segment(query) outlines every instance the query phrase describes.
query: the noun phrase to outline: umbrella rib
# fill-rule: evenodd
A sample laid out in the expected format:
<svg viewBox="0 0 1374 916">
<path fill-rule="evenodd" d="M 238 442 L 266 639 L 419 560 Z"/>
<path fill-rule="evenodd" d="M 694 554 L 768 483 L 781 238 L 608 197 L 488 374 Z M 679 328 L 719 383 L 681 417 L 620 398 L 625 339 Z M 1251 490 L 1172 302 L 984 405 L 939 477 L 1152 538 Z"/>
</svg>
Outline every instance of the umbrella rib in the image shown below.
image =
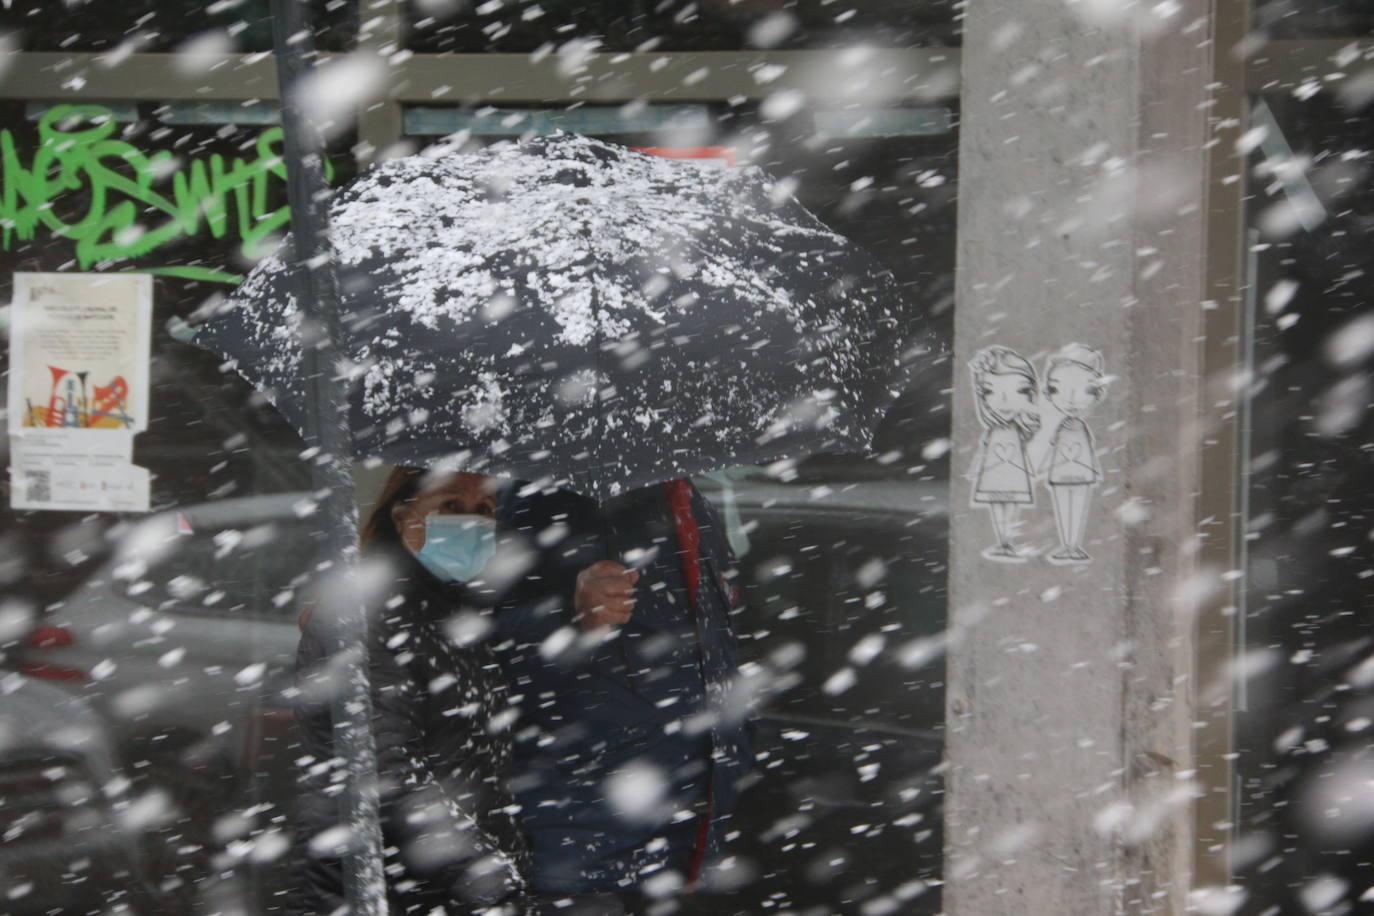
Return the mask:
<svg viewBox="0 0 1374 916">
<path fill-rule="evenodd" d="M 602 447 L 604 428 L 603 404 L 601 393 L 603 340 L 600 313 L 598 285 L 592 282 L 591 297 L 593 325 L 593 361 L 594 383 L 592 387 L 593 407 L 593 420 L 591 458 L 594 478 L 592 482 L 591 491 L 598 494 L 599 502 L 604 471 Z M 604 542 L 606 559 L 618 560 L 612 541 L 612 527 L 609 518 L 603 508 L 599 507 L 602 538 Z M 620 642 L 620 651 L 624 653 L 624 643 Z"/>
</svg>

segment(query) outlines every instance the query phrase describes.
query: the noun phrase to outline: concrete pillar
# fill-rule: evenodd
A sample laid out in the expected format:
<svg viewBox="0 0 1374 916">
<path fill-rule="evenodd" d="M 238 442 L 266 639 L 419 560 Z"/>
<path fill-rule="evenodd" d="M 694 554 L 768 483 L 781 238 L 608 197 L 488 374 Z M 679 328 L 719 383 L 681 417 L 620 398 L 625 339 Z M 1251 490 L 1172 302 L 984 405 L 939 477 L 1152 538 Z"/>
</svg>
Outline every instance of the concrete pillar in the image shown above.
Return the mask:
<svg viewBox="0 0 1374 916">
<path fill-rule="evenodd" d="M 1199 718 L 1198 621 L 1224 604 L 1230 578 L 1207 557 L 1206 540 L 1234 519 L 1202 490 L 1204 463 L 1231 460 L 1201 447 L 1216 424 L 1203 376 L 1212 284 L 1208 271 L 1209 149 L 1236 139 L 1208 115 L 1216 93 L 1212 4 L 1203 0 L 1021 0 L 969 0 L 964 32 L 954 393 L 945 909 L 951 916 L 1182 913 L 1194 880 L 1197 799 L 1226 790 L 1225 767 L 1200 770 L 1195 725 Z M 1039 431 L 1002 427 L 1027 389 L 1033 390 Z M 998 555 L 994 515 L 1005 525 L 1017 514 L 1013 556 Z M 1102 394 L 1080 412 L 1068 400 L 1096 379 Z M 1084 534 L 1077 542 L 1071 522 L 1086 503 Z M 972 365 L 994 366 L 977 393 Z M 1029 385 L 1011 383 L 1028 364 Z"/>
</svg>

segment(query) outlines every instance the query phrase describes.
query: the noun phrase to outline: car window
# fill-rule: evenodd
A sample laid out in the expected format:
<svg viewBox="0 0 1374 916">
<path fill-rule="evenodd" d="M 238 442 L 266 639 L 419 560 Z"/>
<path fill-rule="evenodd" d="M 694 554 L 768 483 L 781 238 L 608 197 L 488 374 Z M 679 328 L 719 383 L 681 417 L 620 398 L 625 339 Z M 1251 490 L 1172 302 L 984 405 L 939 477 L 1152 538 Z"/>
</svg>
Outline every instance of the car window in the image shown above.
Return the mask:
<svg viewBox="0 0 1374 916">
<path fill-rule="evenodd" d="M 301 519 L 260 522 L 240 527 L 216 527 L 178 536 L 171 547 L 144 575 L 132 583 L 117 581 L 115 586 L 140 603 L 179 613 L 293 619 L 305 599 L 301 593 L 314 564 L 317 541 L 315 530 Z"/>
<path fill-rule="evenodd" d="M 766 509 L 741 512 L 746 527 L 751 529 L 749 551 L 740 561 L 746 608 L 737 626 L 742 659 L 759 661 L 779 652 L 792 659 L 798 646 L 803 654 L 793 669 L 803 683 L 813 683 L 823 672 L 823 654 L 817 648 L 826 629 L 827 602 L 815 600 L 824 593 L 830 578 L 829 556 L 817 544 L 813 531 L 787 513 Z"/>
<path fill-rule="evenodd" d="M 908 727 L 938 729 L 944 717 L 942 633 L 945 627 L 945 561 L 935 523 L 911 525 L 911 519 L 877 515 L 842 528 L 843 540 L 832 545 L 833 585 L 831 596 L 833 628 L 826 641 L 826 665 L 836 680 L 831 686 L 833 693 L 822 692 L 831 714 Z M 850 681 L 844 672 L 853 672 L 852 683 L 843 690 L 835 689 Z"/>
<path fill-rule="evenodd" d="M 943 719 L 943 632 L 945 621 L 943 523 L 934 517 L 913 523 L 907 515 L 774 507 L 741 507 L 740 516 L 749 532 L 750 549 L 741 562 L 747 606 L 740 622 L 743 656 L 758 661 L 781 656 L 789 660 L 793 683 L 770 703 L 772 710 L 828 719 L 853 720 L 917 729 L 939 729 Z"/>
</svg>

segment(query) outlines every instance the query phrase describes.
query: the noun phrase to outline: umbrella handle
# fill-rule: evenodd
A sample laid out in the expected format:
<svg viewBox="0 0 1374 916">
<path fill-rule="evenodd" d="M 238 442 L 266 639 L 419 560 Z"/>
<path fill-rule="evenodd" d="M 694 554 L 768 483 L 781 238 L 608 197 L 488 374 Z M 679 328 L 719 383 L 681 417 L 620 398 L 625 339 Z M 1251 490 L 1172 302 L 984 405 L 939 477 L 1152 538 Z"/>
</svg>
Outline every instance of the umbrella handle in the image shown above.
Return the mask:
<svg viewBox="0 0 1374 916">
<path fill-rule="evenodd" d="M 626 644 L 625 625 L 621 625 L 619 631 L 612 637 L 615 641 L 615 651 L 624 670 L 624 680 L 629 689 L 642 699 L 648 700 L 641 690 L 632 673 L 632 668 Z M 622 561 L 619 552 L 614 549 L 614 528 L 606 514 L 601 511 L 600 524 L 600 533 L 604 548 L 603 558 L 617 562 Z"/>
</svg>

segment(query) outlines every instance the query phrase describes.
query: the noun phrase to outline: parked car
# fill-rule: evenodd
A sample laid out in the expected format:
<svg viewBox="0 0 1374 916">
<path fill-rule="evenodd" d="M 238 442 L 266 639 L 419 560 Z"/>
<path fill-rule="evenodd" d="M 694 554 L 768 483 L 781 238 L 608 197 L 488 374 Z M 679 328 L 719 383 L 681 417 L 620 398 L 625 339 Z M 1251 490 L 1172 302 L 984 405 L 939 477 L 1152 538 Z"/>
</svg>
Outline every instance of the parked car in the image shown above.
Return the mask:
<svg viewBox="0 0 1374 916">
<path fill-rule="evenodd" d="M 308 493 L 289 493 L 220 500 L 159 514 L 128 526 L 112 558 L 57 608 L 51 609 L 13 658 L 20 672 L 48 683 L 62 698 L 51 714 L 60 721 L 91 709 L 111 736 L 116 755 L 152 804 L 159 804 L 143 862 L 173 912 L 208 912 L 229 904 L 265 909 L 283 884 L 294 776 L 289 747 L 294 739 L 293 717 L 282 691 L 291 685 L 301 600 L 298 593 L 316 565 L 317 530 Z"/>
<path fill-rule="evenodd" d="M 142 842 L 149 799 L 138 795 L 117 762 L 113 741 L 100 715 L 51 684 L 13 672 L 0 681 L 0 914 L 100 913 L 123 903 L 141 913 L 156 912 L 157 892 L 140 856 L 134 853 Z"/>
<path fill-rule="evenodd" d="M 756 912 L 766 903 L 769 909 L 826 912 L 938 913 L 942 839 L 940 764 L 943 752 L 944 691 L 943 640 L 946 617 L 947 497 L 943 484 L 892 479 L 783 483 L 754 468 L 698 482 L 725 515 L 740 562 L 747 607 L 737 622 L 745 673 L 759 672 L 764 691 L 754 741 L 756 766 L 736 816 L 736 882 L 750 882 L 737 905 L 741 911 Z"/>
</svg>

